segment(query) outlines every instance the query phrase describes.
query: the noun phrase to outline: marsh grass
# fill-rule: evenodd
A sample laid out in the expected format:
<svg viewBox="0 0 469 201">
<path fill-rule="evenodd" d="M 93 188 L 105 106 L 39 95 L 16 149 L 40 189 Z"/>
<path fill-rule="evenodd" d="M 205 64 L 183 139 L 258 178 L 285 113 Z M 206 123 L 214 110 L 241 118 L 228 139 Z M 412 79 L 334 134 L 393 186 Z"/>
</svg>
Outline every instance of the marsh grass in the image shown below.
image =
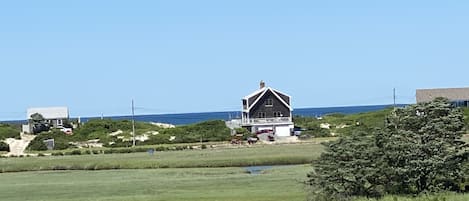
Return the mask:
<svg viewBox="0 0 469 201">
<path fill-rule="evenodd" d="M 157 152 L 152 155 L 145 153 L 109 154 L 85 155 L 75 155 L 21 158 L 0 158 L 0 172 L 42 171 L 47 170 L 95 170 L 118 169 L 140 169 L 171 168 L 236 167 L 259 165 L 278 165 L 301 164 L 310 164 L 312 160 L 318 157 L 322 151 L 322 145 L 318 144 L 284 144 L 280 145 L 257 145 L 252 147 L 213 149 L 169 151 Z"/>
</svg>

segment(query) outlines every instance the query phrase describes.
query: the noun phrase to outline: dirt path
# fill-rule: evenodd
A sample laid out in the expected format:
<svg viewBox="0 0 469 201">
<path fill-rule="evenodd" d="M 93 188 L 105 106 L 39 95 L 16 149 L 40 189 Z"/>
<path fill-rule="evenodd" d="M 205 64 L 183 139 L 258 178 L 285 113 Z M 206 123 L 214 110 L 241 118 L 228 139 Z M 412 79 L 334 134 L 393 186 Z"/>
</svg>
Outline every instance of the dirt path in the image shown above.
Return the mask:
<svg viewBox="0 0 469 201">
<path fill-rule="evenodd" d="M 31 141 L 36 137 L 35 135 L 21 134 L 21 140 L 10 138 L 6 140 L 7 144 L 9 144 L 10 148 L 10 152 L 7 154 L 5 155 L 9 156 L 14 155 L 16 156 L 23 155 L 25 150 L 28 146 Z"/>
</svg>

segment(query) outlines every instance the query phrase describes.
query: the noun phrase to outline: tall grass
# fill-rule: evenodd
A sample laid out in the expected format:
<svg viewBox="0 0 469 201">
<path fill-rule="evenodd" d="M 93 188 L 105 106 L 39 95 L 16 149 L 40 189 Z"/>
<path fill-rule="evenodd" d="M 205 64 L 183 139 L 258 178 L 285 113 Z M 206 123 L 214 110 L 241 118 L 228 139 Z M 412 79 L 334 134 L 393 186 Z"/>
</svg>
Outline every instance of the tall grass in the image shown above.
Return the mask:
<svg viewBox="0 0 469 201">
<path fill-rule="evenodd" d="M 258 165 L 275 165 L 298 164 L 309 164 L 314 159 L 318 157 L 322 151 L 322 145 L 318 144 L 286 144 L 282 145 L 259 145 L 251 147 L 204 150 L 188 150 L 165 152 L 156 152 L 152 155 L 145 153 L 113 154 L 83 155 L 52 156 L 48 157 L 10 158 L 0 158 L 0 172 L 38 171 L 47 170 L 93 170 L 116 169 L 142 169 L 165 168 L 183 168 L 206 167 L 236 167 Z"/>
</svg>

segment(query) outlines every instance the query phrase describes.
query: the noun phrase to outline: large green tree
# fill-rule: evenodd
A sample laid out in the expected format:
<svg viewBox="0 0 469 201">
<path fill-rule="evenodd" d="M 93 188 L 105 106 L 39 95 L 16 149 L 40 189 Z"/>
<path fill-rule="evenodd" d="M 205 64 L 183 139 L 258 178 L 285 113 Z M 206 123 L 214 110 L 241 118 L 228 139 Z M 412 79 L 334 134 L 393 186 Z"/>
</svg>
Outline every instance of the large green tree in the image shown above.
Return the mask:
<svg viewBox="0 0 469 201">
<path fill-rule="evenodd" d="M 418 104 L 409 106 L 403 109 L 396 109 L 387 119 L 386 128 L 378 132 L 376 136 L 376 144 L 382 155 L 383 168 L 386 168 L 387 190 L 392 193 L 419 193 L 427 191 L 450 190 L 457 190 L 457 184 L 461 182 L 464 177 L 463 168 L 464 163 L 467 162 L 467 145 L 460 139 L 465 132 L 463 114 L 459 108 L 452 107 L 448 99 L 438 98 L 431 102 Z"/>
<path fill-rule="evenodd" d="M 460 139 L 464 133 L 464 121 L 461 109 L 452 107 L 449 101 L 445 99 L 439 98 L 431 102 L 418 104 L 395 110 L 386 118 L 386 125 L 384 129 L 377 130 L 373 135 L 357 134 L 348 137 L 344 137 L 335 142 L 326 143 L 325 151 L 318 160 L 313 163 L 314 169 L 309 175 L 308 183 L 311 187 L 314 200 L 341 200 L 355 196 L 379 196 L 385 193 L 394 194 L 416 194 L 425 192 L 445 190 L 460 190 L 465 177 L 464 168 L 468 160 L 468 149 L 466 143 Z"/>
<path fill-rule="evenodd" d="M 34 134 L 41 133 L 39 132 L 49 131 L 50 127 L 43 116 L 44 115 L 42 115 L 38 113 L 35 113 L 31 115 L 29 121 L 32 126 L 32 130 Z"/>
<path fill-rule="evenodd" d="M 344 200 L 352 196 L 370 196 L 377 197 L 383 194 L 382 174 L 376 164 L 379 157 L 377 148 L 374 144 L 374 139 L 365 133 L 364 132 L 354 133 L 349 136 L 342 137 L 335 141 L 323 143 L 325 150 L 318 159 L 313 162 L 314 166 L 313 171 L 308 174 L 308 183 L 311 188 L 311 197 L 313 201 Z"/>
</svg>

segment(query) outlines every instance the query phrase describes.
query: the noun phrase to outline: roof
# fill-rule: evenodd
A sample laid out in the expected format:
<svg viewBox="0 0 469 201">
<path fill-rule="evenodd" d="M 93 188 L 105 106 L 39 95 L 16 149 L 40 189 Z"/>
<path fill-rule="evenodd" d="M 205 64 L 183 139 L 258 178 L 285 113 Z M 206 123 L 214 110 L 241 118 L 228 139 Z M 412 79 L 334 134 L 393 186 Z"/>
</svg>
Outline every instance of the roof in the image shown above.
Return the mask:
<svg viewBox="0 0 469 201">
<path fill-rule="evenodd" d="M 293 110 L 291 106 L 287 103 L 284 100 L 279 94 L 280 93 L 283 95 L 288 96 L 289 100 L 292 97 L 288 95 L 272 88 L 270 87 L 264 87 L 262 88 L 257 90 L 249 95 L 244 97 L 243 99 L 248 100 L 249 100 L 249 98 L 253 97 L 259 94 L 261 95 L 251 104 L 250 102 L 249 106 L 250 104 L 249 110 L 257 104 L 257 103 L 263 96 L 267 91 L 271 91 L 281 102 L 291 110 Z"/>
<path fill-rule="evenodd" d="M 432 100 L 438 97 L 442 97 L 447 98 L 451 101 L 468 100 L 469 100 L 469 87 L 465 87 L 467 88 L 448 88 L 428 89 L 417 89 L 416 92 L 416 99 L 417 103 L 433 101 Z"/>
<path fill-rule="evenodd" d="M 31 115 L 37 113 L 41 114 L 45 119 L 65 119 L 69 118 L 69 112 L 67 107 L 47 107 L 45 108 L 29 108 L 27 111 L 27 119 L 30 119 Z"/>
</svg>

